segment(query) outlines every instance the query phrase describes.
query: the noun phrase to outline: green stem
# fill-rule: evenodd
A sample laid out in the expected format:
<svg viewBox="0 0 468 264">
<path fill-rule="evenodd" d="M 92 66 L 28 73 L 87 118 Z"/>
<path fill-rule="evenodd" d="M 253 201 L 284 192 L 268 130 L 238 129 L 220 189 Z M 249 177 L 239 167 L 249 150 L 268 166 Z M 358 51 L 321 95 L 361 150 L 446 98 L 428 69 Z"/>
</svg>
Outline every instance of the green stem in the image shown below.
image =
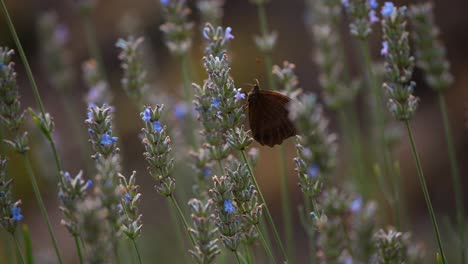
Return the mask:
<svg viewBox="0 0 468 264">
<path fill-rule="evenodd" d="M 139 263 L 142 264 L 142 261 L 141 256 L 136 242 L 133 238 L 132 240 L 132 244 L 133 244 L 138 257 Z"/>
<path fill-rule="evenodd" d="M 421 188 L 423 192 L 426 204 L 433 226 L 435 233 L 438 246 L 442 259 L 442 263 L 446 264 L 447 263 L 445 255 L 443 248 L 439 230 L 437 223 L 436 217 L 432 205 L 429 193 L 423 171 L 418 152 L 417 151 L 412 131 L 409 122 L 405 120 L 405 124 L 410 142 L 411 147 L 414 160 L 415 160 L 416 165 Z"/>
<path fill-rule="evenodd" d="M 234 253 L 234 254 L 236 258 L 238 264 L 243 264 L 240 258 L 238 251 L 237 250 L 232 252 Z"/>
<path fill-rule="evenodd" d="M 285 250 L 281 241 L 280 237 L 273 220 L 263 195 L 256 180 L 248 160 L 244 150 L 242 150 L 241 153 L 243 160 L 247 166 L 249 173 L 250 176 L 253 183 L 259 194 L 261 201 L 264 206 L 267 218 L 268 221 L 273 231 L 275 238 L 276 241 L 280 249 L 284 263 L 288 263 L 288 258 Z"/>
<path fill-rule="evenodd" d="M 191 241 L 193 246 L 197 245 L 196 244 L 193 237 L 192 236 L 189 231 L 189 226 L 178 203 L 173 196 L 174 195 L 169 195 L 168 197 L 172 204 L 175 208 L 178 214 L 179 218 L 179 220 L 183 223 L 185 230 L 187 233 Z"/>
<path fill-rule="evenodd" d="M 188 66 L 188 56 L 189 55 L 185 54 L 180 57 L 180 68 L 183 80 L 183 86 L 184 100 L 186 105 L 188 106 L 192 105 L 192 96 L 190 78 Z M 194 131 L 195 133 L 194 125 L 193 114 L 189 111 L 186 116 L 188 131 L 186 131 L 187 141 L 192 147 L 194 149 L 196 149 L 196 141 Z"/>
<path fill-rule="evenodd" d="M 4 253 L 5 253 L 6 263 L 11 264 L 13 263 L 13 259 L 12 252 L 13 251 L 11 246 L 10 235 L 4 228 L 1 232 L 3 249 Z"/>
<path fill-rule="evenodd" d="M 259 235 L 259 238 L 263 247 L 264 247 L 265 251 L 270 259 L 271 259 L 271 262 L 269 263 L 277 263 L 272 252 L 272 250 L 269 245 L 266 241 L 260 228 L 259 225 L 257 225 L 255 226 Z"/>
<path fill-rule="evenodd" d="M 176 238 L 178 241 L 177 245 L 178 244 L 180 252 L 184 252 L 183 256 L 184 260 L 184 263 L 189 263 L 187 256 L 187 254 L 185 254 L 184 237 L 181 227 L 179 223 L 179 220 L 177 215 L 176 208 L 172 206 L 168 206 L 170 207 L 168 208 L 170 213 L 171 221 L 173 223 L 175 230 L 176 234 Z"/>
<path fill-rule="evenodd" d="M 16 247 L 17 255 L 20 260 L 20 262 L 24 264 L 25 263 L 24 258 L 21 251 L 21 247 L 18 240 L 14 234 L 12 234 L 12 237 L 15 242 Z"/>
<path fill-rule="evenodd" d="M 309 242 L 310 260 L 311 264 L 315 264 L 316 262 L 316 246 L 315 235 L 315 231 L 313 227 L 305 226 L 307 233 Z M 309 213 L 313 211 L 314 209 L 311 204 L 311 198 L 305 195 L 304 195 L 305 215 L 307 220 L 307 218 Z M 308 220 L 305 224 L 310 223 Z"/>
<path fill-rule="evenodd" d="M 79 263 L 82 264 L 84 263 L 82 253 L 79 237 L 80 236 L 74 235 L 74 240 L 76 248 L 77 254 L 79 259 Z"/>
<path fill-rule="evenodd" d="M 365 69 L 368 74 L 368 83 L 370 91 L 373 97 L 374 104 L 371 110 L 373 114 L 374 122 L 378 130 L 377 142 L 375 152 L 376 154 L 381 153 L 381 161 L 383 164 L 383 170 L 387 181 L 391 183 L 393 195 L 392 209 L 395 224 L 398 229 L 400 228 L 399 203 L 399 194 L 396 186 L 391 158 L 392 159 L 388 144 L 386 143 L 385 128 L 385 117 L 384 108 L 380 106 L 385 104 L 383 87 L 382 89 L 378 84 L 373 69 L 369 45 L 367 40 L 361 40 L 360 43 L 361 52 L 364 58 Z"/>
<path fill-rule="evenodd" d="M 43 217 L 46 222 L 49 234 L 51 238 L 54 248 L 56 254 L 59 262 L 61 264 L 63 263 L 61 255 L 57 244 L 51 224 L 49 218 L 47 211 L 40 192 L 38 185 L 31 166 L 29 159 L 26 153 L 23 153 L 22 156 L 25 167 L 28 175 L 30 179 L 34 194 L 39 205 L 40 210 Z"/>
<path fill-rule="evenodd" d="M 26 225 L 22 225 L 22 231 L 24 244 L 26 257 L 27 264 L 33 264 L 33 261 L 32 244 L 29 229 Z"/>
<path fill-rule="evenodd" d="M 114 240 L 113 250 L 115 263 L 118 264 L 122 263 L 121 262 L 119 252 L 119 242 L 117 238 L 112 239 Z M 115 234 L 117 230 L 114 230 L 114 234 Z"/>
<path fill-rule="evenodd" d="M 5 144 L 3 140 L 4 140 L 4 127 L 2 126 L 0 126 L 0 155 L 5 155 L 6 151 Z"/>
<path fill-rule="evenodd" d="M 452 178 L 452 182 L 453 186 L 455 199 L 457 220 L 459 240 L 460 240 L 460 253 L 461 263 L 466 263 L 465 250 L 465 237 L 464 216 L 464 212 L 463 195 L 462 186 L 460 178 L 459 168 L 453 136 L 451 129 L 450 121 L 448 115 L 447 107 L 444 94 L 440 92 L 438 93 L 440 110 L 442 115 L 445 137 L 448 149 Z"/>
<path fill-rule="evenodd" d="M 284 146 L 280 145 L 278 149 L 279 162 L 280 168 L 280 176 L 281 184 L 280 182 L 281 198 L 281 203 L 283 220 L 286 240 L 286 247 L 288 254 L 291 263 L 295 263 L 294 259 L 295 253 L 295 248 L 293 228 L 293 216 L 291 208 L 291 202 L 289 190 L 289 182 L 287 172 L 286 155 Z"/>
<path fill-rule="evenodd" d="M 13 39 L 16 45 L 27 74 L 29 80 L 31 85 L 36 103 L 40 110 L 42 116 L 45 116 L 45 109 L 42 102 L 39 91 L 26 56 L 16 31 L 14 25 L 10 16 L 7 8 L 4 2 L 4 0 L 0 0 L 3 12 L 7 20 L 7 23 L 11 33 Z M 48 137 L 51 147 L 53 151 L 54 157 L 59 174 L 61 172 L 61 166 L 58 157 L 55 144 L 51 138 L 52 137 Z"/>
</svg>

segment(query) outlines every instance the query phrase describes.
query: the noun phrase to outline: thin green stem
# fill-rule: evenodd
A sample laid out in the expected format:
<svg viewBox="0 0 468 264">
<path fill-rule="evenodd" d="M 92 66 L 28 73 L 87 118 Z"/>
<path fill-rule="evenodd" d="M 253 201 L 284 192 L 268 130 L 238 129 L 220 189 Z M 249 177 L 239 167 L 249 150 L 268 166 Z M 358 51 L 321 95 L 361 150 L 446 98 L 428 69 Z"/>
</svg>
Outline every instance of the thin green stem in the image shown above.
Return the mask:
<svg viewBox="0 0 468 264">
<path fill-rule="evenodd" d="M 136 242 L 133 238 L 132 240 L 132 244 L 133 244 L 138 257 L 139 263 L 142 264 L 142 261 L 141 256 Z"/>
<path fill-rule="evenodd" d="M 187 54 L 185 54 L 180 57 L 180 70 L 182 75 L 183 81 L 183 91 L 185 104 L 189 106 L 192 102 L 191 81 L 188 66 L 188 60 L 189 58 Z M 194 124 L 193 116 L 190 111 L 186 116 L 187 125 L 188 129 L 185 133 L 187 137 L 186 139 L 187 141 L 193 149 L 196 149 L 196 144 Z"/>
<path fill-rule="evenodd" d="M 114 240 L 113 247 L 114 259 L 116 264 L 120 264 L 121 262 L 119 252 L 119 240 L 116 238 L 112 239 Z M 117 230 L 115 230 L 114 233 L 115 234 Z"/>
<path fill-rule="evenodd" d="M 177 239 L 180 252 L 184 252 L 183 256 L 184 260 L 184 263 L 189 263 L 186 252 L 184 242 L 184 237 L 183 232 L 179 223 L 180 222 L 177 214 L 176 209 L 174 206 L 168 206 L 169 211 L 171 219 L 171 223 L 174 225 L 176 234 L 176 239 Z M 169 200 L 168 203 L 170 204 Z"/>
<path fill-rule="evenodd" d="M 26 56 L 16 31 L 14 25 L 10 16 L 7 8 L 4 2 L 4 0 L 0 0 L 1 6 L 2 6 L 2 10 L 7 20 L 7 23 L 11 33 L 13 39 L 16 45 L 27 74 L 29 80 L 31 85 L 36 103 L 40 110 L 42 116 L 45 116 L 45 109 L 42 102 L 39 91 Z M 59 159 L 57 153 L 55 144 L 51 138 L 52 137 L 48 137 L 51 147 L 53 151 L 54 157 L 59 174 L 61 169 L 61 167 Z"/>
<path fill-rule="evenodd" d="M 412 131 L 409 122 L 405 120 L 405 124 L 411 147 L 414 160 L 415 160 L 416 165 L 421 188 L 423 192 L 427 208 L 433 225 L 440 254 L 442 259 L 442 263 L 446 264 L 447 262 L 443 248 L 439 230 L 437 223 L 437 221 L 430 197 L 423 171 L 418 152 L 417 151 Z"/>
<path fill-rule="evenodd" d="M 315 244 L 316 246 L 315 235 L 315 230 L 307 225 L 306 227 L 309 243 L 310 260 L 311 264 L 315 264 L 316 262 L 315 253 L 316 255 L 316 249 Z M 311 198 L 305 195 L 304 196 L 304 203 L 306 212 L 305 213 L 307 218 L 307 214 L 313 211 Z M 306 221 L 308 222 L 303 224 L 306 224 L 310 221 Z"/>
<path fill-rule="evenodd" d="M 238 264 L 243 264 L 240 258 L 239 253 L 237 250 L 232 252 L 234 253 L 234 254 L 236 258 Z"/>
<path fill-rule="evenodd" d="M 246 260 L 248 264 L 253 263 L 251 248 L 246 244 L 243 244 L 245 253 L 246 255 Z"/>
<path fill-rule="evenodd" d="M 176 210 L 178 214 L 179 218 L 179 220 L 183 223 L 185 230 L 187 233 L 191 241 L 193 246 L 197 245 L 196 244 L 194 239 L 190 233 L 189 230 L 189 226 L 178 203 L 173 196 L 174 195 L 169 195 L 168 198 Z"/>
<path fill-rule="evenodd" d="M 22 226 L 22 230 L 24 245 L 25 249 L 26 261 L 27 264 L 33 264 L 33 261 L 32 244 L 29 229 L 26 225 L 23 224 Z"/>
<path fill-rule="evenodd" d="M 367 78 L 370 91 L 373 97 L 373 102 L 374 104 L 371 110 L 373 114 L 374 122 L 377 127 L 378 131 L 376 148 L 374 150 L 376 154 L 380 153 L 383 166 L 383 171 L 387 181 L 391 183 L 393 196 L 392 209 L 394 218 L 394 222 L 397 228 L 400 228 L 399 205 L 399 192 L 396 186 L 392 164 L 392 159 L 389 147 L 386 141 L 385 130 L 385 117 L 384 108 L 380 106 L 385 104 L 384 95 L 384 91 L 378 84 L 374 73 L 369 45 L 367 40 L 361 40 L 360 43 L 361 52 L 364 58 L 363 59 L 365 66 L 365 70 L 369 76 Z"/>
<path fill-rule="evenodd" d="M 276 241 L 280 249 L 284 263 L 288 263 L 288 258 L 285 250 L 281 241 L 280 237 L 273 220 L 263 195 L 256 180 L 248 160 L 244 150 L 242 150 L 241 153 L 243 160 L 247 166 L 249 173 L 250 176 L 253 183 L 259 194 L 261 201 L 264 206 L 267 218 L 268 221 L 273 231 L 275 238 Z"/>
<path fill-rule="evenodd" d="M 13 252 L 10 237 L 10 233 L 8 233 L 4 228 L 1 232 L 2 239 L 3 251 L 5 253 L 6 263 L 11 264 L 13 263 L 13 259 L 12 252 Z"/>
<path fill-rule="evenodd" d="M 12 237 L 15 242 L 16 247 L 17 255 L 20 261 L 20 262 L 24 264 L 25 263 L 23 255 L 21 251 L 21 247 L 18 240 L 14 234 L 12 234 Z"/>
<path fill-rule="evenodd" d="M 466 250 L 465 243 L 466 243 L 465 238 L 464 213 L 463 195 L 462 186 L 460 178 L 459 168 L 453 136 L 451 129 L 450 121 L 448 115 L 447 107 L 444 94 L 440 92 L 438 93 L 440 110 L 442 115 L 445 137 L 448 149 L 448 152 L 450 163 L 454 193 L 455 198 L 458 232 L 460 243 L 460 259 L 462 264 L 466 263 L 465 248 Z"/>
<path fill-rule="evenodd" d="M 266 252 L 271 261 L 270 263 L 277 263 L 272 251 L 272 250 L 269 245 L 266 241 L 260 228 L 259 225 L 254 226 L 256 227 L 257 233 L 258 231 L 260 241 Z"/>
<path fill-rule="evenodd" d="M 49 218 L 47 211 L 40 192 L 38 185 L 31 166 L 29 159 L 26 153 L 25 152 L 22 156 L 25 168 L 30 179 L 34 194 L 39 205 L 40 210 L 43 217 L 46 222 L 49 234 L 53 244 L 54 249 L 58 259 L 59 263 L 63 263 L 61 255 L 58 247 L 52 227 Z"/>
<path fill-rule="evenodd" d="M 295 248 L 293 226 L 293 216 L 291 208 L 291 202 L 289 190 L 289 182 L 287 172 L 286 155 L 284 146 L 280 145 L 278 149 L 278 153 L 280 169 L 280 176 L 281 184 L 280 182 L 281 198 L 281 203 L 283 220 L 285 233 L 286 243 L 286 247 L 291 263 L 295 263 L 294 259 L 295 253 Z"/>
<path fill-rule="evenodd" d="M 74 235 L 74 240 L 76 248 L 77 254 L 79 259 L 79 263 L 82 264 L 84 263 L 82 253 L 79 237 L 80 236 Z"/>
<path fill-rule="evenodd" d="M 5 155 L 6 151 L 5 144 L 3 140 L 4 140 L 4 127 L 2 126 L 0 126 L 0 155 Z"/>
</svg>

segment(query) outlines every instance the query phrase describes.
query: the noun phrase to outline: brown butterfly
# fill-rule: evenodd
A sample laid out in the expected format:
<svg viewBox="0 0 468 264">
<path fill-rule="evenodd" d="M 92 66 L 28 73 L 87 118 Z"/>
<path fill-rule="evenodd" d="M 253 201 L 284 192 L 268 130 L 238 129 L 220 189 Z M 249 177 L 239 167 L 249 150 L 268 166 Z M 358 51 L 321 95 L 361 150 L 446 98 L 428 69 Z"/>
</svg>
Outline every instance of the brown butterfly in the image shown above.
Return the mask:
<svg viewBox="0 0 468 264">
<path fill-rule="evenodd" d="M 294 101 L 288 97 L 277 92 L 262 90 L 260 90 L 257 79 L 255 86 L 254 84 L 253 89 L 248 95 L 248 103 L 249 123 L 254 139 L 262 145 L 267 145 L 271 147 L 277 144 L 281 144 L 286 139 L 295 135 L 296 135 L 296 129 L 289 117 L 288 105 Z"/>
</svg>

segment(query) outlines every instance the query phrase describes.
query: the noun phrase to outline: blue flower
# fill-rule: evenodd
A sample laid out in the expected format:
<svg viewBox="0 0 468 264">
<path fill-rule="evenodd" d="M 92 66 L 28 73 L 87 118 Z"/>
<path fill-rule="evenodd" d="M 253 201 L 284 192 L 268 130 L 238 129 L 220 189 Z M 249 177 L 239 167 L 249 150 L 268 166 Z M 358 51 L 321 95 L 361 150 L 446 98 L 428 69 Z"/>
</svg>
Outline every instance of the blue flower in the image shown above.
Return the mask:
<svg viewBox="0 0 468 264">
<path fill-rule="evenodd" d="M 371 9 L 376 9 L 378 6 L 378 4 L 376 0 L 368 0 L 368 4 Z"/>
<path fill-rule="evenodd" d="M 209 29 L 206 27 L 205 27 L 202 33 L 203 37 L 207 40 L 210 40 L 210 36 L 208 34 Z"/>
<path fill-rule="evenodd" d="M 150 121 L 151 119 L 151 112 L 150 108 L 146 108 L 144 112 L 141 115 L 143 121 L 146 122 Z"/>
<path fill-rule="evenodd" d="M 307 175 L 311 178 L 313 178 L 319 175 L 320 171 L 319 167 L 316 165 L 312 165 L 308 167 L 307 171 Z"/>
<path fill-rule="evenodd" d="M 369 13 L 369 15 L 368 15 L 370 23 L 374 23 L 379 21 L 379 19 L 376 15 L 376 11 L 375 10 L 371 10 Z"/>
<path fill-rule="evenodd" d="M 88 128 L 88 133 L 90 134 L 94 134 L 94 131 L 90 128 Z"/>
<path fill-rule="evenodd" d="M 16 221 L 21 221 L 23 219 L 23 215 L 21 213 L 21 208 L 14 206 L 11 210 L 12 215 L 12 219 Z"/>
<path fill-rule="evenodd" d="M 233 213 L 235 210 L 235 208 L 231 200 L 225 200 L 224 203 L 224 211 L 227 213 Z"/>
<path fill-rule="evenodd" d="M 93 181 L 92 180 L 88 180 L 86 183 L 86 188 L 88 188 L 88 189 L 92 187 L 93 185 Z"/>
<path fill-rule="evenodd" d="M 209 177 L 212 173 L 212 172 L 209 168 L 205 168 L 203 171 L 205 177 Z"/>
<path fill-rule="evenodd" d="M 382 48 L 380 52 L 381 55 L 383 56 L 387 56 L 388 54 L 388 43 L 387 41 L 383 41 L 382 44 Z"/>
<path fill-rule="evenodd" d="M 64 174 L 64 178 L 68 181 L 71 181 L 71 177 L 69 172 L 65 172 Z"/>
<path fill-rule="evenodd" d="M 391 2 L 385 2 L 383 7 L 382 8 L 381 13 L 384 17 L 388 17 L 393 13 L 395 8 L 393 3 Z"/>
<path fill-rule="evenodd" d="M 231 27 L 227 27 L 225 30 L 224 40 L 227 41 L 231 39 L 234 39 L 234 35 L 231 34 L 232 30 L 232 28 Z"/>
<path fill-rule="evenodd" d="M 87 115 L 88 119 L 84 120 L 88 123 L 91 123 L 93 120 L 93 112 L 90 110 L 88 110 Z"/>
<path fill-rule="evenodd" d="M 352 212 L 357 212 L 361 210 L 363 201 L 362 202 L 362 197 L 358 197 L 352 201 L 349 208 Z"/>
<path fill-rule="evenodd" d="M 165 6 L 167 6 L 169 4 L 170 0 L 160 0 L 160 3 Z"/>
<path fill-rule="evenodd" d="M 235 97 L 235 101 L 237 102 L 246 98 L 246 94 L 241 92 L 241 88 L 236 89 L 235 87 L 234 90 L 236 93 Z"/>
<path fill-rule="evenodd" d="M 174 109 L 174 114 L 177 119 L 184 119 L 188 111 L 187 110 L 187 106 L 183 103 L 177 103 Z"/>
<path fill-rule="evenodd" d="M 130 194 L 126 193 L 125 196 L 125 200 L 129 202 L 133 199 L 132 198 Z"/>
<path fill-rule="evenodd" d="M 153 129 L 158 132 L 161 132 L 162 128 L 162 126 L 160 122 L 158 121 L 154 121 L 153 124 Z"/>
<path fill-rule="evenodd" d="M 4 67 L 5 66 L 4 62 L 0 62 L 0 69 Z"/>
<path fill-rule="evenodd" d="M 343 261 L 343 264 L 353 264 L 353 260 L 351 256 L 346 256 Z"/>
<path fill-rule="evenodd" d="M 105 134 L 101 136 L 101 145 L 108 145 L 113 143 L 117 141 L 117 138 L 116 137 L 112 137 L 108 134 Z"/>
<path fill-rule="evenodd" d="M 220 107 L 221 102 L 219 98 L 213 98 L 213 102 L 211 106 L 211 107 L 218 108 Z"/>
<path fill-rule="evenodd" d="M 311 216 L 313 220 L 317 221 L 319 219 L 316 213 L 315 212 L 311 212 L 310 215 Z"/>
<path fill-rule="evenodd" d="M 127 45 L 126 41 L 123 39 L 118 39 L 118 40 L 116 44 L 117 47 L 123 49 L 125 49 Z"/>
<path fill-rule="evenodd" d="M 349 6 L 349 0 L 341 0 L 342 5 L 346 8 L 350 7 Z"/>
</svg>

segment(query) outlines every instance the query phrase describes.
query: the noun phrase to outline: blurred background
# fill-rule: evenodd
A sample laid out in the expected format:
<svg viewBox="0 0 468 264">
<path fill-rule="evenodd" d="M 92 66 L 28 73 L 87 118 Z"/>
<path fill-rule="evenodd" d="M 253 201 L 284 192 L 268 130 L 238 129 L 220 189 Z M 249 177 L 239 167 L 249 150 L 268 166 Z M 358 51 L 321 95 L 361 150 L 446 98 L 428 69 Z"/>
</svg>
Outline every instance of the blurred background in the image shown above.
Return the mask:
<svg viewBox="0 0 468 264">
<path fill-rule="evenodd" d="M 124 175 L 137 171 L 137 182 L 141 185 L 144 231 L 140 243 L 144 255 L 163 262 L 177 259 L 177 248 L 158 250 L 158 246 L 174 243 L 175 237 L 170 228 L 166 202 L 153 188 L 153 180 L 147 172 L 139 135 L 142 125 L 138 115 L 140 110 L 134 106 L 121 88 L 120 81 L 122 73 L 117 56 L 119 51 L 115 44 L 118 38 L 125 37 L 132 31 L 137 36 L 144 36 L 146 45 L 152 51 L 146 58 L 149 63 L 149 77 L 156 95 L 156 103 L 173 104 L 182 99 L 182 81 L 178 64 L 166 47 L 159 26 L 163 23 L 159 1 L 155 0 L 97 0 L 92 19 L 113 95 L 115 110 L 115 129 L 119 135 L 119 146 L 122 150 Z M 47 110 L 54 118 L 56 127 L 54 135 L 64 167 L 73 174 L 83 169 L 87 178 L 93 177 L 94 171 L 86 169 L 91 159 L 81 158 L 80 141 L 74 138 L 74 129 L 80 129 L 85 138 L 86 103 L 84 99 L 87 92 L 81 73 L 82 63 L 90 58 L 83 22 L 75 6 L 75 0 L 45 0 L 37 1 L 18 0 L 6 2 L 30 62 Z M 417 83 L 416 94 L 422 101 L 412 123 L 435 210 L 440 218 L 442 233 L 449 238 L 454 234 L 454 207 L 449 166 L 440 113 L 438 109 L 436 93 L 426 85 L 420 71 L 416 70 L 413 78 Z M 447 48 L 455 83 L 446 93 L 463 183 L 463 190 L 468 190 L 468 147 L 467 115 L 468 97 L 468 17 L 466 13 L 468 2 L 461 0 L 439 0 L 435 2 L 435 19 L 441 30 L 441 37 Z M 270 26 L 280 34 L 273 57 L 274 63 L 280 65 L 285 60 L 295 63 L 301 88 L 321 94 L 317 79 L 318 71 L 312 59 L 314 45 L 305 25 L 304 0 L 273 1 L 266 7 Z M 233 28 L 234 39 L 229 50 L 233 78 L 240 87 L 256 78 L 266 85 L 266 79 L 257 62 L 263 55 L 255 46 L 253 38 L 259 31 L 255 7 L 246 0 L 226 0 L 222 24 Z M 76 78 L 68 99 L 63 101 L 44 69 L 44 58 L 41 54 L 41 36 L 38 32 L 38 22 L 43 13 L 55 11 L 59 22 L 69 28 L 67 46 Z M 61 213 L 58 208 L 55 166 L 47 143 L 34 124 L 29 122 L 28 130 L 31 137 L 31 155 L 61 248 L 66 255 L 67 263 L 75 263 L 74 245 L 66 229 L 60 225 Z M 416 241 L 422 241 L 429 250 L 434 247 L 432 231 L 421 191 L 418 185 L 416 170 L 404 130 L 395 155 L 400 162 L 408 220 L 404 231 L 411 231 Z M 9 173 L 14 179 L 15 195 L 23 200 L 24 220 L 31 230 L 33 247 L 38 263 L 54 263 L 55 258 L 46 229 L 20 161 L 13 153 L 9 153 Z M 260 159 L 255 173 L 278 226 L 281 228 L 279 174 L 275 165 L 277 157 L 274 149 L 256 144 L 260 151 Z M 195 39 L 190 52 L 192 81 L 201 84 L 205 76 L 201 61 L 204 45 L 200 32 L 201 24 L 194 26 Z M 290 139 L 284 143 L 287 149 L 289 176 L 294 208 L 302 200 L 292 159 L 295 155 L 294 141 Z M 23 107 L 36 108 L 31 89 L 18 56 L 15 56 Z M 176 123 L 174 129 L 174 153 L 181 165 L 186 158 L 187 147 L 180 143 L 184 137 Z M 193 182 L 188 165 L 182 165 L 180 176 L 176 175 L 178 186 L 188 193 Z M 297 255 L 301 255 L 307 250 L 305 234 L 301 231 L 298 217 L 294 217 L 296 223 Z M 1 16 L 0 45 L 15 48 L 3 16 Z M 75 106 L 81 119 L 71 121 L 65 113 L 66 103 L 71 101 Z M 373 34 L 372 47 L 375 59 L 380 59 L 381 33 Z M 341 132 L 335 122 L 336 117 L 330 112 L 332 130 L 340 136 Z M 351 62 L 359 69 L 358 55 L 349 54 Z M 335 182 L 339 184 L 346 176 L 338 169 Z M 369 122 L 363 110 L 360 117 L 364 127 Z M 364 97 L 359 99 L 359 109 L 366 110 Z M 395 1 L 396 6 L 422 1 Z M 352 50 L 353 40 L 347 35 L 346 45 Z M 195 10 L 191 16 L 197 24 L 200 17 Z M 382 217 L 380 226 L 385 226 L 392 221 Z M 381 203 L 382 216 L 386 215 L 386 203 Z M 452 239 L 446 239 L 446 248 L 450 249 Z M 468 205 L 468 194 L 464 202 Z M 188 1 L 193 8 L 194 1 Z M 381 197 L 374 198 L 382 202 Z"/>
</svg>

